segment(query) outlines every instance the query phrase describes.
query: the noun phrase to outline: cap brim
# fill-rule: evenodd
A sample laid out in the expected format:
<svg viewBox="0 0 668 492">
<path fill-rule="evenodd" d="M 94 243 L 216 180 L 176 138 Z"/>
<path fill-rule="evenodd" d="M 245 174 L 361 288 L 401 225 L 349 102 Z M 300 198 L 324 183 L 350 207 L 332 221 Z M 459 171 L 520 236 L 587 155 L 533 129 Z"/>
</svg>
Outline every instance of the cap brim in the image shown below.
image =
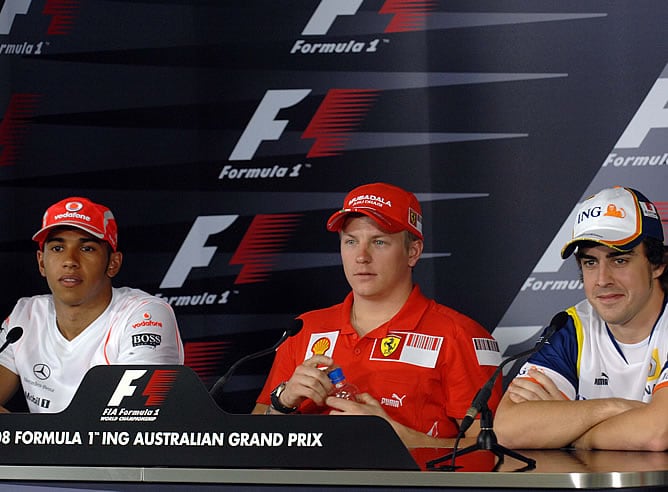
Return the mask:
<svg viewBox="0 0 668 492">
<path fill-rule="evenodd" d="M 338 232 L 342 229 L 346 216 L 352 213 L 358 213 L 369 217 L 375 221 L 380 227 L 382 229 L 392 234 L 400 232 L 406 229 L 403 224 L 399 224 L 393 221 L 389 221 L 386 217 L 381 215 L 370 209 L 364 208 L 353 208 L 351 209 L 343 209 L 336 212 L 331 216 L 327 222 L 327 230 L 334 232 Z"/>
<path fill-rule="evenodd" d="M 91 229 L 77 222 L 71 222 L 63 221 L 45 227 L 41 229 L 32 236 L 32 240 L 41 243 L 45 240 L 49 232 L 53 229 L 61 227 L 71 227 L 83 230 L 84 231 L 99 239 L 104 239 L 104 234 Z"/>
<path fill-rule="evenodd" d="M 574 239 L 566 243 L 566 244 L 561 251 L 561 255 L 562 259 L 566 259 L 571 256 L 581 242 L 585 242 L 596 243 L 601 245 L 623 253 L 630 251 L 643 241 L 644 236 L 640 236 L 635 239 L 625 244 L 617 244 L 596 238 L 589 238 L 583 237 Z"/>
</svg>

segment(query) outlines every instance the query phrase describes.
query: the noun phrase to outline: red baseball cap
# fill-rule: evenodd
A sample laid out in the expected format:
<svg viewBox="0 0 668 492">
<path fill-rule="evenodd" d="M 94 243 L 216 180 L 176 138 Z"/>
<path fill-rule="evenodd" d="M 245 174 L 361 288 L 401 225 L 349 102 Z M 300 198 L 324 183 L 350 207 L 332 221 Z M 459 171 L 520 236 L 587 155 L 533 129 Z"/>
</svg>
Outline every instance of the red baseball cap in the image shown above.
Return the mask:
<svg viewBox="0 0 668 492">
<path fill-rule="evenodd" d="M 32 239 L 38 243 L 41 249 L 50 230 L 56 227 L 73 227 L 81 229 L 96 237 L 109 243 L 113 251 L 117 251 L 117 225 L 114 217 L 110 209 L 103 205 L 95 203 L 84 197 L 69 197 L 50 206 L 44 214 L 41 229 L 34 234 Z"/>
<path fill-rule="evenodd" d="M 371 183 L 354 188 L 345 198 L 342 209 L 334 213 L 327 222 L 327 230 L 332 231 L 341 231 L 346 215 L 353 213 L 361 213 L 373 219 L 383 229 L 391 233 L 396 233 L 407 230 L 423 240 L 422 225 L 422 213 L 420 204 L 414 194 L 396 186 L 384 183 Z"/>
</svg>

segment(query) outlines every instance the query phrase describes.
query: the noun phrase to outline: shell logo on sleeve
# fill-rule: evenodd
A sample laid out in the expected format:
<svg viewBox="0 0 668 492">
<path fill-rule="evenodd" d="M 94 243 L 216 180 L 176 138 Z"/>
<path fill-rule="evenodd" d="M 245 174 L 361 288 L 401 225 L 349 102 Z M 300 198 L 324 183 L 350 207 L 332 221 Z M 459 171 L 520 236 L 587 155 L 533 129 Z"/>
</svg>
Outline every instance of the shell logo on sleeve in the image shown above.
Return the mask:
<svg viewBox="0 0 668 492">
<path fill-rule="evenodd" d="M 336 332 L 316 333 L 311 334 L 304 360 L 308 359 L 315 355 L 325 355 L 331 357 L 338 338 L 339 332 L 335 331 Z"/>
</svg>

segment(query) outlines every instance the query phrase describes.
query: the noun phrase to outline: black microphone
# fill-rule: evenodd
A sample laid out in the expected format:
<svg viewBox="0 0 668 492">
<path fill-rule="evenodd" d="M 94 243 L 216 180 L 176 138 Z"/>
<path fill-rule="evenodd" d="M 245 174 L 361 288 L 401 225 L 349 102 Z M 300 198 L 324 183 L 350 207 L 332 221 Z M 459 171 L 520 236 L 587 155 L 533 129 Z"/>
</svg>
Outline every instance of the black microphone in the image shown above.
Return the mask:
<svg viewBox="0 0 668 492">
<path fill-rule="evenodd" d="M 482 388 L 478 391 L 473 400 L 471 406 L 467 411 L 465 416 L 460 426 L 459 432 L 462 436 L 472 424 L 476 417 L 488 402 L 497 379 L 503 368 L 510 362 L 537 352 L 542 348 L 553 335 L 567 323 L 569 316 L 564 310 L 555 315 L 534 347 L 530 349 L 510 357 L 502 362 Z"/>
<path fill-rule="evenodd" d="M 268 348 L 245 356 L 235 362 L 224 375 L 219 378 L 209 391 L 209 393 L 216 403 L 222 395 L 224 386 L 229 379 L 239 366 L 249 360 L 261 357 L 269 354 L 273 352 L 288 338 L 297 334 L 302 328 L 304 322 L 300 319 L 294 319 L 291 325 L 283 334 L 275 344 Z"/>
<path fill-rule="evenodd" d="M 5 338 L 5 342 L 0 348 L 0 353 L 2 353 L 10 344 L 14 343 L 19 339 L 20 339 L 23 333 L 23 327 L 17 326 L 9 330 Z"/>
</svg>

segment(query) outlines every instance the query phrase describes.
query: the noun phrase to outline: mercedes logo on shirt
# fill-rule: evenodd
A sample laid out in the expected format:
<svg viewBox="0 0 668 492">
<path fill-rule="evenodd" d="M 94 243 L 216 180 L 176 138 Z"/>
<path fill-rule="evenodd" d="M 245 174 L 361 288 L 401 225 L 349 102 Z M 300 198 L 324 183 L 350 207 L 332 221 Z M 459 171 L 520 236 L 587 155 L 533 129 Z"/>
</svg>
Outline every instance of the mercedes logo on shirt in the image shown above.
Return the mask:
<svg viewBox="0 0 668 492">
<path fill-rule="evenodd" d="M 41 363 L 40 364 L 36 364 L 33 368 L 33 372 L 36 377 L 41 380 L 45 380 L 49 378 L 51 371 L 48 365 Z"/>
</svg>

